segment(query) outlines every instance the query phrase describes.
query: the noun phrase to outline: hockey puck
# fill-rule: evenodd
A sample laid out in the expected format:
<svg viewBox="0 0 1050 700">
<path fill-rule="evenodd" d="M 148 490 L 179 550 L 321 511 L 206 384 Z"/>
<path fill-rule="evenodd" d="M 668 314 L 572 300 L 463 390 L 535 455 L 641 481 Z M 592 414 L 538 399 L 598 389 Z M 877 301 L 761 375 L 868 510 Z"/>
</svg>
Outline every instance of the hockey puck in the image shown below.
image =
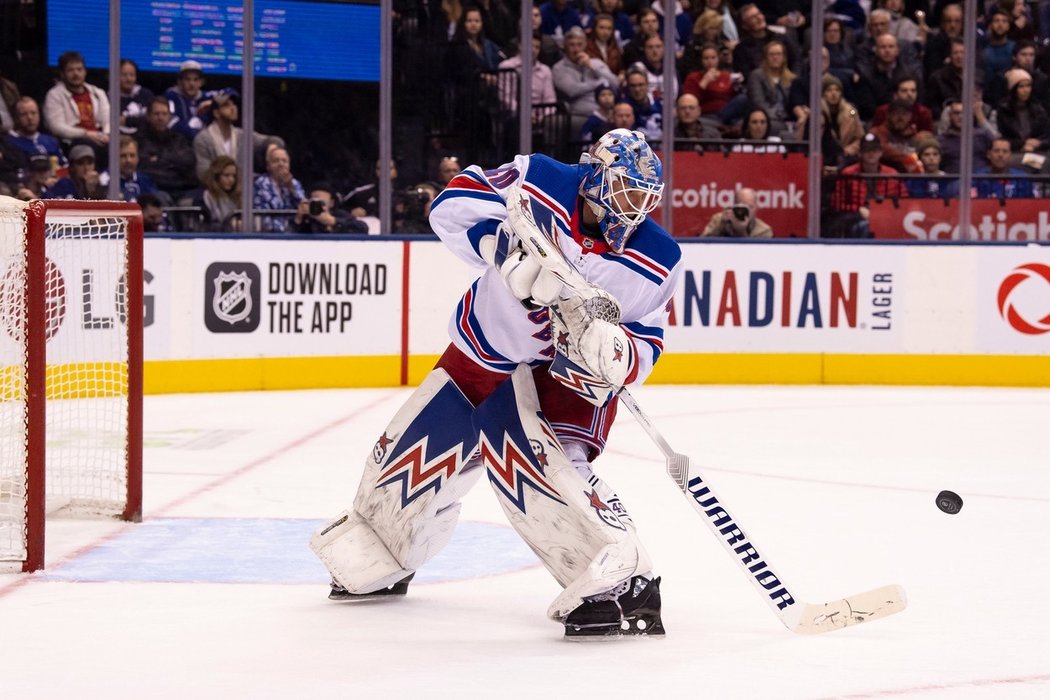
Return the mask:
<svg viewBox="0 0 1050 700">
<path fill-rule="evenodd" d="M 936 496 L 936 505 L 941 511 L 947 514 L 957 514 L 961 509 L 963 505 L 963 501 L 959 495 L 949 490 L 943 490 Z"/>
</svg>

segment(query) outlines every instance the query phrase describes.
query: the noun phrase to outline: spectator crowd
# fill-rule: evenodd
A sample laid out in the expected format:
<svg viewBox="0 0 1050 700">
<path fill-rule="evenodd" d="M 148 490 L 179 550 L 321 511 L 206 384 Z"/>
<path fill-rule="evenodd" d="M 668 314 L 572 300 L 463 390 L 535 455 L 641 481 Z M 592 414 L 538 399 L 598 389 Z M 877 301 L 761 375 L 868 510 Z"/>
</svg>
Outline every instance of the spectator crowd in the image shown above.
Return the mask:
<svg viewBox="0 0 1050 700">
<path fill-rule="evenodd" d="M 811 27 L 808 0 L 761 0 L 736 6 L 727 0 L 678 0 L 674 13 L 674 64 L 665 63 L 663 3 L 644 0 L 549 0 L 533 8 L 532 127 L 559 120 L 558 142 L 538 144 L 576 154 L 611 128 L 630 127 L 661 143 L 668 127 L 676 150 L 782 153 L 807 138 L 809 119 L 818 119 L 824 172 L 830 178 L 825 235 L 864 236 L 867 201 L 872 197 L 957 197 L 963 119 L 973 121 L 974 195 L 981 197 L 1033 197 L 1043 192 L 1028 176 L 1050 171 L 1050 3 L 1045 0 L 979 0 L 976 56 L 965 56 L 962 5 L 942 0 L 827 0 L 824 27 Z M 126 59 L 120 66 L 120 134 L 109 134 L 111 101 L 105 90 L 86 81 L 87 69 L 80 54 L 70 50 L 59 57 L 55 82 L 40 105 L 12 80 L 0 76 L 3 128 L 0 192 L 18 197 L 103 197 L 113 176 L 125 201 L 156 201 L 167 212 L 193 211 L 202 229 L 315 233 L 376 231 L 378 175 L 343 193 L 326 180 L 301 183 L 292 170 L 293 158 L 281 134 L 241 133 L 239 95 L 231 89 L 209 90 L 201 63 L 185 60 L 169 88 L 158 96 L 138 83 L 138 66 Z M 404 1 L 395 17 L 398 52 L 426 46 L 427 56 L 441 55 L 443 100 L 434 112 L 476 112 L 469 136 L 498 153 L 504 132 L 496 121 L 517 124 L 519 4 L 514 0 Z M 430 135 L 432 178 L 407 188 L 399 187 L 394 162 L 395 230 L 425 232 L 428 205 L 442 188 L 445 167 L 459 168 L 458 158 L 437 133 Z M 704 235 L 723 230 L 767 232 L 746 188 Z M 812 31 L 822 32 L 820 114 L 809 113 L 809 49 Z M 962 70 L 968 59 L 975 70 L 977 99 L 968 115 L 962 105 Z M 245 226 L 239 207 L 243 187 L 252 188 L 256 220 Z M 109 139 L 120 139 L 119 164 L 106 164 Z M 239 162 L 243 138 L 252 138 L 254 163 Z M 674 104 L 674 124 L 663 125 L 663 104 Z M 670 70 L 671 94 L 663 87 Z"/>
</svg>

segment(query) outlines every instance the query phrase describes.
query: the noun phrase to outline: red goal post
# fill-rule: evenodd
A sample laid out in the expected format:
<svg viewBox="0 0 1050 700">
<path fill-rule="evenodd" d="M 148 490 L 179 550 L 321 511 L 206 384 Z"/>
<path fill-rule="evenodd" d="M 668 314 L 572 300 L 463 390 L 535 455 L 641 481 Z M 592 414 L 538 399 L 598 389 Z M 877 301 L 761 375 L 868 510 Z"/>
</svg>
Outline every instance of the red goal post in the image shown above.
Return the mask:
<svg viewBox="0 0 1050 700">
<path fill-rule="evenodd" d="M 142 425 L 143 235 L 141 210 L 137 205 L 120 202 L 70 200 L 22 201 L 0 196 L 0 571 L 34 571 L 44 567 L 45 513 L 77 517 L 111 517 L 136 521 L 142 518 Z"/>
</svg>

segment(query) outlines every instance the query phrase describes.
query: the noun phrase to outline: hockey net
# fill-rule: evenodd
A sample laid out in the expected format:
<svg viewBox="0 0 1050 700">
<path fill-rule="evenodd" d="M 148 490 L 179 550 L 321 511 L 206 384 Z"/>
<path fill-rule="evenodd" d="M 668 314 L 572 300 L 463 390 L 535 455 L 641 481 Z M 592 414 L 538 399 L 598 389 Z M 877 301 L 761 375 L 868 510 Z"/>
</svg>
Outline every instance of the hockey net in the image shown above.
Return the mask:
<svg viewBox="0 0 1050 700">
<path fill-rule="evenodd" d="M 0 196 L 0 571 L 31 571 L 44 567 L 44 513 L 76 517 L 116 517 L 128 520 L 141 519 L 142 227 L 139 207 L 122 203 L 62 200 L 23 202 Z"/>
</svg>

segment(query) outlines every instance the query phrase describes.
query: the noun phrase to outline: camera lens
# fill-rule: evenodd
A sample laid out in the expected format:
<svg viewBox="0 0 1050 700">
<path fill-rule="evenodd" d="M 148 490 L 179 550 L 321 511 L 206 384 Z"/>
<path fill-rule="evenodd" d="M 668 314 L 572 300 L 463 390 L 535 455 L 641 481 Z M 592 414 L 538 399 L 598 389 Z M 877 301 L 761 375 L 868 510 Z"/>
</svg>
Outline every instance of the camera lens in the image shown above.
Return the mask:
<svg viewBox="0 0 1050 700">
<path fill-rule="evenodd" d="M 741 221 L 743 221 L 749 218 L 750 212 L 748 208 L 740 206 L 734 206 L 732 210 L 734 217 Z"/>
</svg>

